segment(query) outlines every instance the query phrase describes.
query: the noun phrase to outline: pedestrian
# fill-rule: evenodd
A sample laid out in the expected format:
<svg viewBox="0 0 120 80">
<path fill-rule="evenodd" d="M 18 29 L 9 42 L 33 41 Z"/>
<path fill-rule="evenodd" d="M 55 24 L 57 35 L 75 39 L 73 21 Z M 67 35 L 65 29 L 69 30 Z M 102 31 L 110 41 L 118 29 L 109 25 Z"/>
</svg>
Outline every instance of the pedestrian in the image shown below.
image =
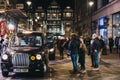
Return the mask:
<svg viewBox="0 0 120 80">
<path fill-rule="evenodd" d="M 91 57 L 93 70 L 99 70 L 99 55 L 100 47 L 100 43 L 98 38 L 96 34 L 94 34 L 92 35 L 91 48 Z"/>
<path fill-rule="evenodd" d="M 64 52 L 64 45 L 65 41 L 62 37 L 58 42 L 58 44 L 57 44 L 60 55 L 60 59 L 64 59 L 64 55 L 63 50 Z"/>
<path fill-rule="evenodd" d="M 86 45 L 85 45 L 83 40 L 81 36 L 80 41 L 79 54 L 78 52 L 79 56 L 79 62 L 81 67 L 80 72 L 82 73 L 86 73 L 85 62 L 85 54 L 87 51 Z"/>
<path fill-rule="evenodd" d="M 118 52 L 119 48 L 118 44 L 119 46 L 119 37 L 115 37 L 115 43 L 117 54 Z"/>
<path fill-rule="evenodd" d="M 78 55 L 79 47 L 80 43 L 78 38 L 77 40 L 77 36 L 78 35 L 74 34 L 73 33 L 70 46 L 71 54 L 71 58 L 73 65 L 73 73 L 77 73 L 78 71 Z"/>
<path fill-rule="evenodd" d="M 5 38 L 4 36 L 4 41 L 2 43 L 2 50 L 5 51 L 6 51 L 7 47 L 8 47 L 9 39 L 7 36 Z"/>
<path fill-rule="evenodd" d="M 109 40 L 109 48 L 111 54 L 112 52 L 112 50 L 114 45 L 114 41 L 112 37 L 110 37 Z"/>
<path fill-rule="evenodd" d="M 90 44 L 91 38 L 88 36 L 87 36 L 84 41 L 87 48 L 88 54 L 89 56 L 90 54 Z"/>
<path fill-rule="evenodd" d="M 101 55 L 103 51 L 103 50 L 105 47 L 105 43 L 102 38 L 102 36 L 97 37 L 99 38 L 100 44 L 100 48 L 99 57 L 99 61 L 101 61 Z"/>
<path fill-rule="evenodd" d="M 66 51 L 68 59 L 71 53 L 70 48 L 71 40 L 69 36 L 66 41 L 65 46 L 64 44 Z"/>
<path fill-rule="evenodd" d="M 0 56 L 3 50 L 3 44 L 4 40 L 2 34 L 0 37 Z"/>
<path fill-rule="evenodd" d="M 49 65 L 48 67 L 49 61 L 49 50 L 48 52 L 49 48 L 47 47 L 46 46 L 44 50 L 45 58 L 45 63 L 48 69 Z"/>
<path fill-rule="evenodd" d="M 120 58 L 120 38 L 119 36 L 118 43 L 118 52 Z"/>
</svg>

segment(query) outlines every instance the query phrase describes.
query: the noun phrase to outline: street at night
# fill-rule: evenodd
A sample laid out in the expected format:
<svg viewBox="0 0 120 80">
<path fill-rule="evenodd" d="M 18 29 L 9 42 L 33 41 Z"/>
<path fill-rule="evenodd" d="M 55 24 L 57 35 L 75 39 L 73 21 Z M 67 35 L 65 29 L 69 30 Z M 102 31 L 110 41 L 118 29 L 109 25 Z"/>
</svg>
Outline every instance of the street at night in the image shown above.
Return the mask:
<svg viewBox="0 0 120 80">
<path fill-rule="evenodd" d="M 120 80 L 120 0 L 0 0 L 0 80 Z"/>
</svg>

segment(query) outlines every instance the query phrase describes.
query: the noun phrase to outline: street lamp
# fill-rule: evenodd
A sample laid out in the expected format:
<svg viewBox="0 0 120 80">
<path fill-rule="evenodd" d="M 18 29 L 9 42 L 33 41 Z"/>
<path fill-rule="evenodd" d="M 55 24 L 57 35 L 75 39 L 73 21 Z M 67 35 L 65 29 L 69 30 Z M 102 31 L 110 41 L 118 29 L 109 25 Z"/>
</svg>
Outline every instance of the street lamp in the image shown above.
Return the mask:
<svg viewBox="0 0 120 80">
<path fill-rule="evenodd" d="M 30 1 L 28 1 L 26 2 L 29 7 L 32 3 L 31 1 Z"/>
<path fill-rule="evenodd" d="M 28 6 L 29 10 L 32 3 L 30 0 L 26 2 Z M 28 25 L 30 31 L 30 12 L 29 14 L 29 19 L 28 20 L 29 24 Z"/>
<path fill-rule="evenodd" d="M 91 17 L 90 15 L 91 18 L 90 25 L 90 32 L 92 35 L 92 7 L 94 4 L 95 3 L 91 0 L 89 3 L 90 9 L 91 14 L 90 12 Z"/>
</svg>

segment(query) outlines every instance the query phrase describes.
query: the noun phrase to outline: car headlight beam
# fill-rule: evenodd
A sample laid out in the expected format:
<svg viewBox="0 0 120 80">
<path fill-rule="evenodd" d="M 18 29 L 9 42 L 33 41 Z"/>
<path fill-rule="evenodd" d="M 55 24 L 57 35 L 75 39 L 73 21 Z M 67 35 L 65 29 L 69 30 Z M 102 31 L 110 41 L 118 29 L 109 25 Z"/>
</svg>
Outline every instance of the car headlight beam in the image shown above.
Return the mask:
<svg viewBox="0 0 120 80">
<path fill-rule="evenodd" d="M 8 55 L 7 54 L 3 54 L 2 57 L 3 60 L 7 60 L 8 59 Z"/>
<path fill-rule="evenodd" d="M 41 58 L 42 58 L 40 54 L 37 54 L 36 57 L 37 60 L 41 60 Z"/>
</svg>

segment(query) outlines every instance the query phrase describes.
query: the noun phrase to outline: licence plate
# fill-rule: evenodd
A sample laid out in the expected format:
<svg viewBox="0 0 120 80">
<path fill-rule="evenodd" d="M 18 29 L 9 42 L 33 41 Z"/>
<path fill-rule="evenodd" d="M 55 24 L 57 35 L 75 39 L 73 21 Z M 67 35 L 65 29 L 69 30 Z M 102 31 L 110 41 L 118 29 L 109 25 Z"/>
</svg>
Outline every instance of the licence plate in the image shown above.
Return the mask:
<svg viewBox="0 0 120 80">
<path fill-rule="evenodd" d="M 13 69 L 13 72 L 28 72 L 28 69 Z"/>
</svg>

